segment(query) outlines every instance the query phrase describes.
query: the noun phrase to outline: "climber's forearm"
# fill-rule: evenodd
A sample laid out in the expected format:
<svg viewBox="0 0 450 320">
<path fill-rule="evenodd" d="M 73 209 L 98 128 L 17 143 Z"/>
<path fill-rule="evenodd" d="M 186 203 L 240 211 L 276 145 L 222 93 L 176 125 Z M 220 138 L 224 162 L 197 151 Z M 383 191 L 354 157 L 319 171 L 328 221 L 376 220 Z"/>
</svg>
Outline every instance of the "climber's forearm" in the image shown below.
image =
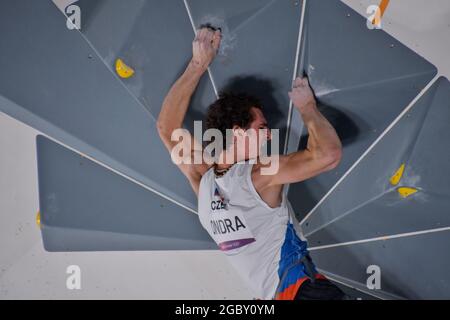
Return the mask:
<svg viewBox="0 0 450 320">
<path fill-rule="evenodd" d="M 172 86 L 164 100 L 157 122 L 157 127 L 160 134 L 166 136 L 170 137 L 173 131 L 174 130 L 182 127 L 183 121 L 189 105 L 192 96 L 202 76 L 207 69 L 198 65 L 193 61 L 191 61 L 182 75 Z"/>
<path fill-rule="evenodd" d="M 315 103 L 311 103 L 311 105 L 307 108 L 300 110 L 304 123 L 308 130 L 309 136 L 307 145 L 307 149 L 313 153 L 318 158 L 340 158 L 342 147 L 341 142 L 334 128 L 324 116 L 319 111 Z"/>
<path fill-rule="evenodd" d="M 308 131 L 309 136 L 306 150 L 300 152 L 301 156 L 299 159 L 305 163 L 304 158 L 312 160 L 315 170 L 307 170 L 308 174 L 321 172 L 326 168 L 332 168 L 339 163 L 342 153 L 342 147 L 341 142 L 335 130 L 331 124 L 321 113 L 317 107 L 316 101 L 308 79 L 300 77 L 294 80 L 293 88 L 289 95 L 292 100 L 293 104 L 298 110 Z"/>
</svg>

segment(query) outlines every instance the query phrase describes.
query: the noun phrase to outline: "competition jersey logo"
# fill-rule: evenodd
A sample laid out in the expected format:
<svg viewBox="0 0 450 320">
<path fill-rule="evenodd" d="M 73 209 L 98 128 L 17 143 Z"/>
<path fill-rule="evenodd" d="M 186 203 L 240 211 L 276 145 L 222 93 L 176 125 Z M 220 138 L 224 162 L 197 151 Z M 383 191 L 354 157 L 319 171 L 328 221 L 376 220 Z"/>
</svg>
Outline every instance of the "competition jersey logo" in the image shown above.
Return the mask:
<svg viewBox="0 0 450 320">
<path fill-rule="evenodd" d="M 214 196 L 219 197 L 223 202 L 224 198 L 220 193 L 217 187 L 215 187 Z"/>
<path fill-rule="evenodd" d="M 217 210 L 228 210 L 227 202 L 224 197 L 224 196 L 221 195 L 216 185 L 214 192 L 214 199 L 217 199 L 211 201 L 211 208 L 213 213 Z"/>
</svg>

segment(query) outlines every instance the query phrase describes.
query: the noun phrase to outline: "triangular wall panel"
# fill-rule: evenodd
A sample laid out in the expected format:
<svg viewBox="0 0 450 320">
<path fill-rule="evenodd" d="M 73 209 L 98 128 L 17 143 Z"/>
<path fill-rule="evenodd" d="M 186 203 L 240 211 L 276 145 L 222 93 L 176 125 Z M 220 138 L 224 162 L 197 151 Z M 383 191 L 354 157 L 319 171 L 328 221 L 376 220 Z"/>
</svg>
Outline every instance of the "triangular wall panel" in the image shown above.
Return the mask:
<svg viewBox="0 0 450 320">
<path fill-rule="evenodd" d="M 197 206 L 195 195 L 187 180 L 172 162 L 169 154 L 159 138 L 154 117 L 130 92 L 112 72 L 78 30 L 69 30 L 66 26 L 66 18 L 51 1 L 31 1 L 19 0 L 10 2 L 0 12 L 0 26 L 2 30 L 13 30 L 4 34 L 2 50 L 0 88 L 0 95 L 6 98 L 0 100 L 0 110 L 69 146 L 142 183 L 157 190 L 181 204 L 195 211 Z M 191 30 L 185 30 L 186 37 L 192 37 Z"/>
<path fill-rule="evenodd" d="M 42 233 L 44 246 L 47 251 L 102 251 L 149 250 L 185 250 L 216 249 L 217 247 L 201 225 L 197 215 L 176 205 L 85 158 L 42 136 L 37 136 L 39 195 Z"/>
<path fill-rule="evenodd" d="M 431 229 L 435 228 L 450 227 L 450 192 L 445 176 L 450 170 L 450 150 L 440 143 L 450 139 L 450 129 L 448 125 L 450 118 L 450 83 L 446 78 L 440 78 L 429 90 L 382 139 L 362 161 L 303 223 L 302 228 L 312 246 L 318 246 Z M 405 164 L 404 172 L 398 184 L 392 186 L 390 179 L 402 164 Z M 398 192 L 399 187 L 411 187 L 417 189 L 417 192 L 404 199 Z"/>
<path fill-rule="evenodd" d="M 340 1 L 307 1 L 306 10 L 304 41 L 302 52 L 304 59 L 304 71 L 307 75 L 318 99 L 321 110 L 334 126 L 339 135 L 344 146 L 342 161 L 336 169 L 304 182 L 291 185 L 289 191 L 292 203 L 300 220 L 308 214 L 326 193 L 380 135 L 400 114 L 438 72 L 434 66 L 382 30 L 368 30 L 365 19 Z M 299 150 L 306 146 L 306 129 L 300 143 Z"/>
</svg>

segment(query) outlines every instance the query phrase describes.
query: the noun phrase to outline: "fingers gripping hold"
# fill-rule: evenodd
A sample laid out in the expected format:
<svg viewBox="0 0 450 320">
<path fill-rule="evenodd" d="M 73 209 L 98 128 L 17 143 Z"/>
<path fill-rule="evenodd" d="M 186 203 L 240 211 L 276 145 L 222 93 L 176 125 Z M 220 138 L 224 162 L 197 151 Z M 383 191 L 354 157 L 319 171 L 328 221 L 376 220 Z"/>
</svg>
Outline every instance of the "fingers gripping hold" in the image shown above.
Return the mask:
<svg viewBox="0 0 450 320">
<path fill-rule="evenodd" d="M 217 54 L 220 45 L 221 39 L 221 32 L 220 28 L 216 28 L 209 25 L 202 25 L 200 29 L 196 31 L 196 36 L 193 43 L 193 59 L 196 65 L 201 67 L 202 69 L 206 69 Z"/>
<path fill-rule="evenodd" d="M 294 105 L 302 110 L 308 105 L 315 104 L 315 98 L 307 77 L 303 78 L 299 77 L 294 80 L 292 90 L 288 93 L 289 97 Z"/>
<path fill-rule="evenodd" d="M 293 85 L 293 89 L 298 88 L 309 86 L 309 81 L 307 77 L 301 78 L 302 77 L 297 77 L 294 81 Z"/>
</svg>

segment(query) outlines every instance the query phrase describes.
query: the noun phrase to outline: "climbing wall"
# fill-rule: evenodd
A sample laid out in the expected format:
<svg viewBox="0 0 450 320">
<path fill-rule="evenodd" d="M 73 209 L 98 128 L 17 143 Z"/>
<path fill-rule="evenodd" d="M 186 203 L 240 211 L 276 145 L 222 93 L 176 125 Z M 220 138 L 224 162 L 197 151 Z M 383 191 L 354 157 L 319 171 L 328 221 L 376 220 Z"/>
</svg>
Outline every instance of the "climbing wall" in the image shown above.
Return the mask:
<svg viewBox="0 0 450 320">
<path fill-rule="evenodd" d="M 319 102 L 322 113 L 328 118 L 338 132 L 344 148 L 341 163 L 336 169 L 304 182 L 290 186 L 290 197 L 299 219 L 304 218 L 345 173 L 350 168 L 432 79 L 438 73 L 434 66 L 390 36 L 382 30 L 371 30 L 366 27 L 366 19 L 339 1 L 307 1 L 302 51 L 303 70 L 308 76 Z M 304 131 L 299 146 L 288 151 L 306 148 L 307 132 Z"/>
<path fill-rule="evenodd" d="M 444 146 L 450 135 L 450 82 L 444 78 L 439 78 L 427 92 L 417 101 L 338 186 L 303 223 L 302 227 L 312 249 L 312 255 L 321 269 L 349 280 L 364 288 L 368 277 L 367 266 L 376 265 L 381 268 L 382 291 L 404 298 L 417 299 L 431 298 L 438 299 L 449 299 L 450 280 L 447 275 L 450 258 L 447 253 L 448 239 L 450 235 L 450 190 L 446 175 L 450 168 L 450 150 Z M 383 297 L 389 297 L 383 292 L 378 292 Z"/>
<path fill-rule="evenodd" d="M 203 119 L 206 109 L 222 91 L 247 92 L 261 99 L 270 127 L 280 129 L 280 151 L 294 152 L 305 148 L 308 133 L 287 95 L 294 77 L 304 74 L 308 76 L 322 112 L 335 127 L 343 143 L 343 160 L 336 169 L 309 180 L 289 186 L 288 195 L 310 245 L 312 256 L 323 273 L 342 284 L 381 298 L 450 298 L 450 278 L 446 274 L 449 257 L 445 252 L 450 221 L 448 217 L 450 189 L 444 174 L 449 171 L 450 154 L 444 146 L 449 137 L 450 84 L 444 77 L 430 83 L 438 72 L 434 66 L 382 30 L 368 30 L 364 18 L 340 1 L 250 0 L 246 1 L 192 0 L 161 1 L 157 0 L 76 0 L 82 16 L 80 31 L 67 28 L 67 18 L 61 13 L 72 1 L 59 1 L 59 8 L 50 1 L 17 0 L 2 7 L 0 22 L 4 34 L 0 67 L 0 110 L 42 132 L 37 141 L 41 229 L 45 250 L 52 251 L 150 250 L 201 250 L 215 247 L 199 223 L 196 214 L 197 200 L 188 182 L 172 162 L 157 133 L 156 120 L 167 91 L 189 62 L 195 29 L 206 22 L 221 27 L 223 33 L 222 44 L 218 55 L 193 96 L 184 126 L 193 131 L 193 121 Z M 366 288 L 367 268 L 375 264 L 382 269 L 382 288 L 375 292 Z M 125 66 L 117 73 L 118 58 Z"/>
<path fill-rule="evenodd" d="M 202 227 L 196 215 L 181 209 L 171 202 L 137 185 L 84 157 L 42 136 L 37 136 L 38 171 L 39 175 L 39 202 L 42 213 L 41 222 L 45 250 L 54 251 L 155 250 L 215 249 L 216 245 Z"/>
</svg>

